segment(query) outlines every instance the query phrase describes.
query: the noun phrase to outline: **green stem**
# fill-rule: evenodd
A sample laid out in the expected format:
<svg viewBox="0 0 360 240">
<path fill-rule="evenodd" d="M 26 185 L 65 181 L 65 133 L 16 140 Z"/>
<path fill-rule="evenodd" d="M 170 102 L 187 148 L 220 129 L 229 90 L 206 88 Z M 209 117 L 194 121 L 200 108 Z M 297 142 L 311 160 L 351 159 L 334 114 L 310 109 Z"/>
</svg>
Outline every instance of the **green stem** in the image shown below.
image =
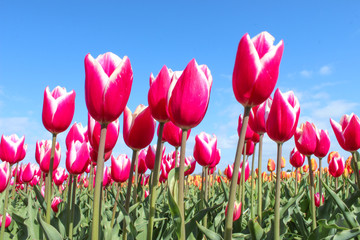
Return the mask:
<svg viewBox="0 0 360 240">
<path fill-rule="evenodd" d="M 1 226 L 0 239 L 4 239 L 5 226 L 6 218 L 6 213 L 8 202 L 9 189 L 10 181 L 9 182 L 6 188 L 5 192 L 5 196 L 3 208 L 2 222 Z M 10 170 L 11 172 L 11 167 Z"/>
<path fill-rule="evenodd" d="M 208 167 L 204 167 L 205 171 L 205 181 L 204 198 L 204 209 L 206 206 L 205 202 L 206 204 L 208 200 L 208 186 L 209 176 L 208 172 L 209 168 Z M 203 225 L 206 229 L 207 227 L 207 214 L 205 214 L 203 222 Z"/>
<path fill-rule="evenodd" d="M 240 135 L 237 148 L 234 165 L 233 173 L 231 181 L 229 194 L 228 209 L 227 215 L 225 221 L 225 232 L 224 239 L 226 240 L 230 240 L 232 239 L 233 217 L 234 206 L 236 189 L 239 170 L 240 165 L 240 161 L 244 144 L 245 140 L 245 136 L 246 130 L 248 123 L 249 115 L 251 108 L 252 107 L 245 107 L 244 109 L 244 113 L 243 122 L 241 128 Z"/>
<path fill-rule="evenodd" d="M 258 214 L 259 222 L 261 225 L 262 221 L 262 150 L 263 140 L 264 134 L 260 134 L 259 146 L 258 165 Z"/>
<path fill-rule="evenodd" d="M 134 184 L 133 193 L 133 197 L 134 203 L 137 203 L 138 201 L 137 197 L 138 179 L 138 166 L 139 164 L 138 155 L 135 161 L 136 162 L 135 171 L 135 177 Z"/>
<path fill-rule="evenodd" d="M 73 175 L 70 175 L 69 178 L 68 182 L 67 199 L 67 222 L 70 223 L 70 216 L 71 208 L 72 186 Z M 66 231 L 67 230 L 68 237 L 69 235 L 69 230 L 70 228 L 68 223 L 66 226 L 67 227 Z"/>
<path fill-rule="evenodd" d="M 321 162 L 322 158 L 319 158 L 319 181 L 318 181 L 319 187 L 320 203 L 320 207 L 322 204 L 322 160 Z"/>
<path fill-rule="evenodd" d="M 354 170 L 356 178 L 356 181 L 359 189 L 360 191 L 360 176 L 358 167 L 357 163 L 358 161 L 356 151 L 354 152 L 352 152 L 353 160 L 354 160 L 354 164 L 353 164 L 355 168 Z"/>
<path fill-rule="evenodd" d="M 76 191 L 77 187 L 76 186 L 76 176 L 74 176 L 74 179 L 72 187 L 72 198 L 70 218 L 69 229 L 69 236 L 70 240 L 74 239 L 73 238 L 73 229 L 74 213 L 75 205 Z"/>
<path fill-rule="evenodd" d="M 111 222 L 110 226 L 112 229 L 114 222 L 117 208 L 117 204 L 120 194 L 121 190 L 120 187 L 120 183 L 117 183 L 117 194 L 116 196 L 114 205 L 113 209 Z"/>
<path fill-rule="evenodd" d="M 53 167 L 55 150 L 56 144 L 56 140 L 57 134 L 55 133 L 53 133 L 52 140 L 52 145 L 50 159 L 50 163 L 48 176 L 46 180 L 48 181 L 47 186 L 45 190 L 47 192 L 46 205 L 47 203 L 46 214 L 46 223 L 50 224 L 51 213 L 52 209 L 51 210 L 52 196 L 52 181 Z"/>
<path fill-rule="evenodd" d="M 130 200 L 132 184 L 133 172 L 134 166 L 136 161 L 138 157 L 139 151 L 134 149 L 133 150 L 132 159 L 131 164 L 129 177 L 128 182 L 126 198 L 125 207 L 126 213 L 128 213 L 130 204 Z M 123 224 L 123 240 L 127 240 L 127 229 L 126 231 L 127 224 L 125 219 L 124 217 Z"/>
<path fill-rule="evenodd" d="M 180 160 L 179 173 L 178 192 L 178 203 L 181 219 L 181 233 L 180 238 L 181 240 L 185 240 L 185 219 L 184 200 L 184 175 L 185 155 L 186 146 L 187 134 L 188 130 L 186 129 L 182 129 L 182 136 L 181 147 Z"/>
<path fill-rule="evenodd" d="M 298 183 L 297 178 L 298 172 L 298 168 L 295 168 L 295 195 L 297 195 L 298 191 Z"/>
<path fill-rule="evenodd" d="M 255 187 L 255 175 L 254 166 L 255 154 L 256 144 L 255 142 L 254 148 L 254 152 L 252 158 L 251 176 L 251 191 L 250 196 L 251 194 L 251 219 L 253 219 L 255 218 L 254 203 L 254 196 L 253 191 Z"/>
<path fill-rule="evenodd" d="M 316 227 L 316 211 L 314 197 L 314 179 L 311 162 L 311 156 L 309 155 L 308 157 L 307 155 L 309 167 L 310 183 L 310 187 L 311 205 L 312 223 L 312 230 L 314 231 Z M 321 198 L 323 196 L 320 196 L 320 200 Z"/>
<path fill-rule="evenodd" d="M 281 187 L 280 183 L 281 179 L 280 177 L 281 173 L 281 166 L 282 148 L 282 144 L 284 143 L 277 143 L 277 155 L 276 174 L 276 182 L 275 197 L 275 201 L 274 220 L 274 238 L 275 240 L 279 240 L 280 238 L 280 197 Z"/>
<path fill-rule="evenodd" d="M 108 123 L 101 123 L 101 131 L 99 147 L 97 159 L 97 169 L 95 179 L 95 185 L 93 201 L 93 211 L 92 224 L 91 239 L 94 240 L 98 240 L 100 237 L 100 230 L 99 232 L 100 226 L 100 222 L 101 193 L 103 183 L 104 165 L 104 156 L 105 144 L 107 128 Z"/>
<path fill-rule="evenodd" d="M 246 158 L 246 149 L 247 141 L 245 141 L 244 146 L 244 150 L 242 166 L 241 171 L 241 177 L 240 181 L 241 193 L 240 192 L 241 199 L 241 201 L 239 197 L 239 202 L 241 202 L 241 207 L 240 211 L 241 213 L 240 217 L 238 221 L 238 223 L 240 227 L 241 230 L 242 228 L 243 213 L 245 202 L 245 174 Z"/>
<path fill-rule="evenodd" d="M 88 188 L 90 193 L 92 192 L 93 188 L 94 172 L 94 166 L 91 162 L 90 165 L 91 163 L 90 171 L 89 184 Z"/>
<path fill-rule="evenodd" d="M 14 199 L 16 190 L 17 177 L 18 167 L 18 163 L 17 161 L 15 170 L 14 183 L 12 188 L 11 197 L 13 199 Z"/>
</svg>

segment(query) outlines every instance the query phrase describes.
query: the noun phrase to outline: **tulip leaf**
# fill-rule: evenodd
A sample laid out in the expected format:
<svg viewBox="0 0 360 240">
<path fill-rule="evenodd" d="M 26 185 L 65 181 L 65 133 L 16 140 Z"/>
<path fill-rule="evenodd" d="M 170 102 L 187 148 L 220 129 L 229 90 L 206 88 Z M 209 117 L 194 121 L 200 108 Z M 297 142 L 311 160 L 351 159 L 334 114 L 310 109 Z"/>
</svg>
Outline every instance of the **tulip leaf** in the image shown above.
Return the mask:
<svg viewBox="0 0 360 240">
<path fill-rule="evenodd" d="M 356 227 L 356 228 L 344 230 L 336 233 L 333 237 L 332 240 L 343 240 L 354 239 L 355 237 L 360 235 L 360 227 Z"/>
<path fill-rule="evenodd" d="M 252 239 L 257 240 L 263 239 L 265 235 L 265 233 L 264 231 L 256 220 L 250 219 L 248 223 L 248 225 L 251 235 Z"/>
<path fill-rule="evenodd" d="M 40 190 L 39 190 L 37 185 L 34 185 L 34 188 L 33 188 L 35 192 L 37 200 L 38 200 L 43 211 L 46 212 L 46 207 L 44 198 L 41 193 Z"/>
<path fill-rule="evenodd" d="M 40 213 L 39 212 L 37 218 L 47 238 L 47 239 L 56 240 L 62 240 L 63 238 L 59 232 L 52 226 L 44 221 L 40 215 Z"/>
<path fill-rule="evenodd" d="M 330 196 L 336 203 L 343 214 L 347 222 L 352 228 L 355 228 L 360 225 L 358 223 L 356 220 L 356 216 L 351 212 L 343 201 L 338 197 L 336 193 L 334 193 L 323 181 L 323 185 L 325 189 L 326 189 Z"/>
<path fill-rule="evenodd" d="M 179 208 L 172 195 L 170 191 L 170 189 L 168 189 L 168 197 L 169 201 L 168 202 L 171 214 L 173 218 L 175 229 L 176 234 L 179 240 L 181 237 L 181 222 L 183 221 L 181 218 L 181 216 Z"/>
<path fill-rule="evenodd" d="M 220 175 L 221 187 L 222 187 L 226 203 L 227 201 L 228 203 L 229 193 L 229 189 L 225 184 L 221 176 Z"/>
<path fill-rule="evenodd" d="M 299 201 L 303 196 L 305 192 L 304 189 L 302 191 L 298 193 L 298 195 L 292 198 L 290 198 L 285 206 L 280 209 L 280 216 L 281 218 L 284 214 L 289 208 L 291 206 L 297 201 Z"/>
<path fill-rule="evenodd" d="M 197 222 L 196 223 L 196 224 L 201 232 L 208 238 L 206 239 L 213 240 L 222 240 L 223 238 L 219 235 L 211 230 L 206 228 Z"/>
</svg>

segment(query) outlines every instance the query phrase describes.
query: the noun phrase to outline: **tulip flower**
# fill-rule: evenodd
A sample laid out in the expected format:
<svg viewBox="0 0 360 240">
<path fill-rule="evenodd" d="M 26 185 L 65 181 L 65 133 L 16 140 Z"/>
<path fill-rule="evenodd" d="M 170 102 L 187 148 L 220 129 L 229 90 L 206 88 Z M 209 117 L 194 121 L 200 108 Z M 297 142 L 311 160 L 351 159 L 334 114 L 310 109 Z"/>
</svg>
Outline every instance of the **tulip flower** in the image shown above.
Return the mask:
<svg viewBox="0 0 360 240">
<path fill-rule="evenodd" d="M 171 145 L 175 147 L 180 147 L 181 143 L 182 133 L 182 129 L 178 127 L 173 123 L 171 121 L 164 123 L 163 136 L 163 141 L 165 141 L 169 143 Z M 190 135 L 191 130 L 190 128 L 187 132 L 187 136 L 186 140 L 188 139 Z"/>
<path fill-rule="evenodd" d="M 104 123 L 109 123 L 115 121 L 122 113 L 127 103 L 129 98 L 133 80 L 133 74 L 130 61 L 126 55 L 123 59 L 110 52 L 98 56 L 95 60 L 89 53 L 85 56 L 85 98 L 87 107 L 90 114 L 97 122 Z"/>
<path fill-rule="evenodd" d="M 204 132 L 199 133 L 201 134 L 196 135 L 195 139 L 194 154 L 193 152 L 194 157 L 198 164 L 199 164 L 204 167 L 208 167 L 209 166 L 216 160 L 217 144 L 217 139 L 215 135 L 212 136 L 212 137 L 208 134 Z"/>
<path fill-rule="evenodd" d="M 124 140 L 127 146 L 133 149 L 139 150 L 149 145 L 153 138 L 155 130 L 155 125 L 156 125 L 155 121 L 152 116 L 149 108 L 143 105 L 139 105 L 135 110 L 134 113 L 131 113 L 130 109 L 126 107 L 124 114 L 124 123 L 123 134 Z"/>
<path fill-rule="evenodd" d="M 110 167 L 106 166 L 104 167 L 103 178 L 103 182 L 102 180 L 103 187 L 105 187 L 109 185 L 111 181 L 111 171 Z"/>
<path fill-rule="evenodd" d="M 24 159 L 26 154 L 27 146 L 28 145 L 24 144 L 25 138 L 23 135 L 20 139 L 16 134 L 12 134 L 14 135 L 6 136 L 2 135 L 0 143 L 0 159 L 3 161 L 8 162 L 12 165 Z"/>
<path fill-rule="evenodd" d="M 244 177 L 245 177 L 244 181 L 245 183 L 248 179 L 250 175 L 250 167 L 248 162 L 246 160 L 245 167 L 245 173 Z M 233 172 L 233 165 L 228 165 L 227 169 L 226 174 L 229 180 L 232 178 Z M 243 162 L 241 162 L 238 174 L 238 179 L 237 184 L 240 184 L 241 175 L 242 163 Z"/>
<path fill-rule="evenodd" d="M 258 105 L 265 101 L 271 94 L 276 84 L 278 78 L 280 62 L 281 60 L 284 46 L 282 39 L 275 47 L 273 44 L 275 39 L 267 32 L 263 32 L 251 39 L 249 35 L 245 34 L 241 39 L 238 46 L 235 62 L 232 81 L 234 93 L 237 100 L 240 103 L 244 106 L 250 106 L 250 107 Z"/>
<path fill-rule="evenodd" d="M 267 106 L 265 116 L 267 135 L 274 141 L 278 143 L 282 143 L 289 140 L 293 136 L 295 132 L 299 117 L 300 113 L 300 106 L 297 98 L 292 91 L 283 94 L 278 88 L 275 92 L 274 98 L 271 104 Z"/>
<path fill-rule="evenodd" d="M 286 164 L 286 161 L 284 157 L 282 157 L 281 160 L 281 167 L 282 169 L 285 168 Z"/>
<path fill-rule="evenodd" d="M 155 78 L 151 72 L 150 79 L 150 88 L 148 94 L 148 101 L 152 116 L 159 122 L 168 122 L 169 118 L 167 111 L 167 96 L 173 72 L 171 69 L 169 69 L 164 65 L 156 77 Z"/>
<path fill-rule="evenodd" d="M 40 166 L 42 172 L 49 173 L 50 165 L 50 161 L 51 149 L 52 141 L 50 140 L 42 140 L 41 142 L 37 141 L 36 143 L 36 147 L 35 158 L 37 162 Z M 55 147 L 55 152 L 53 166 L 53 170 L 55 170 L 58 166 L 60 162 L 61 154 L 60 144 L 57 141 Z"/>
<path fill-rule="evenodd" d="M 321 158 L 325 157 L 327 154 L 330 148 L 330 141 L 329 134 L 327 130 L 318 129 L 317 138 L 317 146 L 314 154 L 315 154 L 316 157 Z"/>
<path fill-rule="evenodd" d="M 37 165 L 32 163 L 27 163 L 24 167 L 21 173 L 21 180 L 26 183 L 29 183 L 33 178 L 34 177 Z"/>
<path fill-rule="evenodd" d="M 236 221 L 241 215 L 241 201 L 240 203 L 236 202 L 234 204 L 233 220 L 234 221 Z M 227 204 L 225 211 L 225 216 L 227 216 L 228 210 L 228 206 Z"/>
<path fill-rule="evenodd" d="M 357 115 L 356 115 L 352 113 L 349 117 L 349 115 L 345 115 L 341 118 L 339 123 L 330 118 L 330 122 L 340 146 L 345 150 L 350 152 L 354 152 L 360 148 L 360 121 Z"/>
<path fill-rule="evenodd" d="M 174 124 L 182 129 L 189 129 L 198 125 L 204 117 L 208 106 L 212 82 L 212 76 L 209 69 L 206 65 L 198 65 L 193 58 L 179 77 L 175 74 L 173 75 L 168 94 L 167 100 L 169 117 Z"/>
<path fill-rule="evenodd" d="M 42 116 L 42 120 L 45 127 L 50 133 L 56 134 L 64 131 L 68 128 L 72 121 L 75 109 L 75 94 L 74 90 L 67 92 L 66 89 L 59 86 L 56 86 L 51 93 L 49 87 L 46 87 L 44 94 L 44 98 Z"/>
<path fill-rule="evenodd" d="M 332 176 L 336 178 L 342 175 L 344 171 L 345 166 L 344 159 L 341 157 L 335 157 L 330 161 L 329 166 L 329 172 Z"/>
<path fill-rule="evenodd" d="M 127 156 L 126 154 L 121 154 L 116 158 L 112 156 L 111 157 L 111 176 L 114 181 L 119 182 L 125 182 L 127 180 L 128 180 L 130 172 L 130 160 Z"/>
<path fill-rule="evenodd" d="M 185 159 L 185 168 L 187 168 L 190 164 L 190 168 L 186 171 L 184 172 L 185 176 L 191 175 L 195 170 L 196 164 L 196 160 L 191 156 L 186 158 Z"/>
<path fill-rule="evenodd" d="M 0 164 L 0 193 L 2 193 L 7 187 L 11 178 L 11 171 L 10 164 L 7 162 L 3 162 L 1 163 Z"/>
<path fill-rule="evenodd" d="M 253 136 L 254 132 L 251 128 L 250 125 L 247 125 L 245 137 L 245 141 L 251 140 Z M 237 132 L 238 130 L 238 134 L 240 137 L 240 132 L 242 125 L 243 121 L 243 117 L 240 113 L 239 117 L 238 124 Z"/>
<path fill-rule="evenodd" d="M 144 198 L 147 198 L 149 195 L 149 191 L 147 190 L 145 190 L 144 194 Z"/>
<path fill-rule="evenodd" d="M 311 158 L 311 169 L 313 172 L 316 171 L 317 167 L 318 168 L 316 160 L 313 158 Z"/>
<path fill-rule="evenodd" d="M 147 170 L 148 169 L 146 163 L 145 159 L 147 155 L 147 151 L 146 149 L 142 149 L 142 151 L 141 149 L 138 156 L 138 160 L 136 165 L 135 168 L 137 168 L 138 173 L 140 174 L 144 174 Z"/>
<path fill-rule="evenodd" d="M 221 157 L 221 151 L 220 149 L 216 149 L 215 157 L 214 161 L 210 164 L 209 168 L 213 168 L 217 166 L 219 164 Z"/>
<path fill-rule="evenodd" d="M 314 154 L 317 147 L 317 133 L 318 131 L 316 127 L 313 123 L 306 122 L 301 124 L 300 128 L 297 128 L 295 133 L 294 135 L 295 143 L 296 147 L 301 154 L 308 156 Z"/>
<path fill-rule="evenodd" d="M 88 144 L 89 143 L 85 142 L 81 143 L 80 141 L 72 141 L 66 155 L 66 167 L 69 173 L 75 175 L 79 175 L 85 172 L 86 169 L 90 161 L 90 156 Z"/>
<path fill-rule="evenodd" d="M 290 163 L 293 167 L 298 168 L 302 167 L 304 163 L 305 159 L 305 156 L 298 151 L 296 147 L 294 147 L 290 154 Z"/>
<path fill-rule="evenodd" d="M 10 225 L 12 220 L 11 216 L 7 213 L 6 212 L 5 223 L 5 228 L 8 228 Z M 3 215 L 0 215 L 0 225 L 2 225 Z"/>
<path fill-rule="evenodd" d="M 69 149 L 70 147 L 71 141 L 75 141 L 86 142 L 88 141 L 88 131 L 87 127 L 83 127 L 81 123 L 74 123 L 72 127 L 70 129 L 66 137 L 66 148 Z M 100 134 L 99 135 L 100 137 Z"/>
<path fill-rule="evenodd" d="M 271 172 L 275 171 L 275 163 L 273 159 L 270 159 L 268 160 L 267 169 L 270 173 Z"/>
<path fill-rule="evenodd" d="M 96 152 L 98 152 L 100 140 L 101 130 L 101 124 L 93 119 L 89 113 L 88 116 L 88 132 L 87 132 L 90 144 Z M 104 151 L 106 152 L 110 152 L 115 146 L 118 139 L 120 127 L 120 124 L 118 118 L 114 121 L 109 123 L 107 126 L 105 145 L 105 147 Z"/>
<path fill-rule="evenodd" d="M 58 212 L 58 206 L 61 201 L 62 203 L 62 199 L 59 197 L 54 197 L 52 202 L 51 205 L 52 210 L 56 213 Z"/>
<path fill-rule="evenodd" d="M 151 146 L 150 144 L 147 150 L 147 152 L 145 160 L 147 168 L 151 169 L 152 170 L 154 169 L 155 159 L 155 158 L 157 147 L 156 143 L 155 145 Z M 165 152 L 165 147 L 164 145 L 161 157 L 161 160 L 164 156 Z"/>
<path fill-rule="evenodd" d="M 54 183 L 58 186 L 62 185 L 65 180 L 66 180 L 67 176 L 67 175 L 64 168 L 60 167 L 58 167 L 53 173 L 53 177 Z"/>
<path fill-rule="evenodd" d="M 244 148 L 242 152 L 242 153 L 248 156 L 252 155 L 254 153 L 255 145 L 253 141 L 252 140 L 248 140 L 246 144 L 246 151 L 245 153 Z M 245 146 L 244 147 L 245 149 Z"/>
<path fill-rule="evenodd" d="M 321 194 L 317 193 L 314 195 L 315 201 L 315 206 L 318 207 L 320 206 L 320 195 Z M 324 196 L 322 193 L 321 197 L 322 195 L 322 203 L 324 203 Z"/>
</svg>

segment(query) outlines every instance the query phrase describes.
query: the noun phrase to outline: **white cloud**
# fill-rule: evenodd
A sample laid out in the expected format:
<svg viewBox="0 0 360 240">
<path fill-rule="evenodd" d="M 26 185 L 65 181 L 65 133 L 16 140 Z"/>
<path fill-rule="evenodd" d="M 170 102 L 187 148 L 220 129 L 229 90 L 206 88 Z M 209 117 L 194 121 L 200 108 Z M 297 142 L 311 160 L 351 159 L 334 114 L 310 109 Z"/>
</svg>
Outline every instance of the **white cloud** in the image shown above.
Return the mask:
<svg viewBox="0 0 360 240">
<path fill-rule="evenodd" d="M 220 77 L 224 78 L 228 80 L 232 80 L 232 75 L 228 74 L 220 74 Z"/>
<path fill-rule="evenodd" d="M 326 65 L 325 65 L 321 67 L 319 71 L 319 74 L 322 75 L 330 75 L 332 72 L 332 70 L 330 66 Z"/>
<path fill-rule="evenodd" d="M 343 100 L 339 99 L 341 100 L 336 100 L 330 101 L 324 106 L 320 108 L 314 109 L 313 115 L 318 118 L 333 118 L 337 119 L 346 114 L 353 111 L 355 107 L 357 107 L 359 104 L 355 102 L 350 102 L 346 100 Z"/>
<path fill-rule="evenodd" d="M 312 76 L 312 71 L 306 70 L 302 70 L 300 73 L 302 76 L 308 78 Z"/>
</svg>

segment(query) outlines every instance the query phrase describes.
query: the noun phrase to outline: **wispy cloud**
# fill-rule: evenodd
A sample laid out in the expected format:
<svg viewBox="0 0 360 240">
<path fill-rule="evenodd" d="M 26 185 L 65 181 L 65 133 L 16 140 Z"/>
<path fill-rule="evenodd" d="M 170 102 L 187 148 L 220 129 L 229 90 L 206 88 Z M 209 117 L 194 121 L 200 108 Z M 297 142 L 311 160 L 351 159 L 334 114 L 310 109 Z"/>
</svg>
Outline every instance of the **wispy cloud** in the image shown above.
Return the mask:
<svg viewBox="0 0 360 240">
<path fill-rule="evenodd" d="M 315 117 L 322 118 L 335 118 L 335 119 L 339 118 L 345 114 L 346 114 L 353 111 L 359 104 L 355 102 L 350 102 L 346 100 L 332 100 L 334 101 L 329 101 L 326 105 L 320 108 L 314 109 L 313 113 Z"/>
<path fill-rule="evenodd" d="M 332 72 L 332 70 L 330 66 L 329 65 L 326 65 L 322 66 L 319 70 L 319 74 L 322 75 L 330 75 Z"/>
<path fill-rule="evenodd" d="M 224 78 L 228 80 L 232 80 L 232 75 L 230 74 L 220 74 L 220 77 Z"/>
<path fill-rule="evenodd" d="M 312 76 L 312 71 L 307 70 L 303 70 L 300 72 L 301 76 L 308 78 Z"/>
</svg>

